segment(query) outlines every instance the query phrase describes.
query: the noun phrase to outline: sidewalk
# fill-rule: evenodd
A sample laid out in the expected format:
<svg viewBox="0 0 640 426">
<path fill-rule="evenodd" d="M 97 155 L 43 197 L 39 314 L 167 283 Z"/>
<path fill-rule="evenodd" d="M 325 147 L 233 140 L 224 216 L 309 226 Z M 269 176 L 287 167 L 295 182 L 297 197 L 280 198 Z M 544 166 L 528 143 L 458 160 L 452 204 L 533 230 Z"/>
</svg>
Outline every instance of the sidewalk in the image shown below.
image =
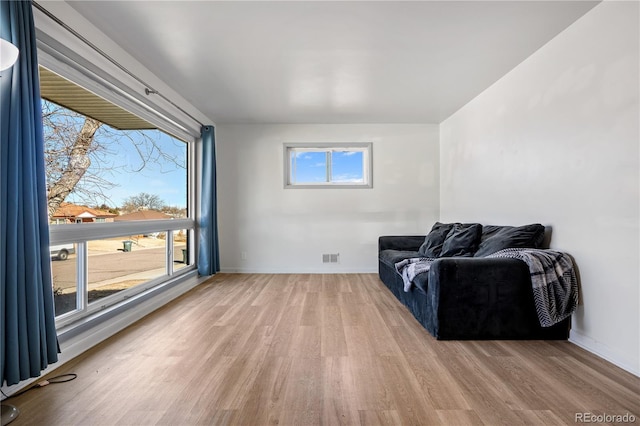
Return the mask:
<svg viewBox="0 0 640 426">
<path fill-rule="evenodd" d="M 89 255 L 92 255 L 104 253 L 112 253 L 116 251 L 123 251 L 124 247 L 123 241 L 132 241 L 132 250 L 139 250 L 143 249 L 164 247 L 166 243 L 166 239 L 152 238 L 137 238 L 118 237 L 118 238 L 88 241 L 88 247 Z"/>
<path fill-rule="evenodd" d="M 88 290 L 92 290 L 125 289 L 132 287 L 138 284 L 164 275 L 166 272 L 166 268 L 157 268 L 157 269 L 139 272 L 93 283 L 89 283 Z"/>
</svg>

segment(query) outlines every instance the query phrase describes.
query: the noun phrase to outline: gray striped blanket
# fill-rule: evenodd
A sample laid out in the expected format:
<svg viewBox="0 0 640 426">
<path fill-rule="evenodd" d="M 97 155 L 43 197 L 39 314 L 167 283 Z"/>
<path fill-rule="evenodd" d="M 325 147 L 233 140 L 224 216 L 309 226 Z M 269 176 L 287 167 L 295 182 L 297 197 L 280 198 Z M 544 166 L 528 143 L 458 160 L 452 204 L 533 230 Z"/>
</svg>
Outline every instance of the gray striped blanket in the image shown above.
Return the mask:
<svg viewBox="0 0 640 426">
<path fill-rule="evenodd" d="M 536 309 L 541 326 L 549 327 L 569 317 L 576 310 L 578 303 L 578 288 L 574 265 L 571 258 L 568 254 L 553 250 L 531 249 L 505 249 L 485 257 L 512 258 L 524 261 L 529 267 Z M 395 265 L 397 270 L 403 278 L 405 292 L 410 291 L 415 276 L 429 271 L 431 265 L 436 259 L 426 258 L 405 259 Z"/>
<path fill-rule="evenodd" d="M 432 258 L 410 258 L 401 261 L 395 264 L 395 267 L 402 277 L 404 285 L 404 292 L 410 292 L 414 278 L 419 274 L 428 272 L 432 263 L 438 259 Z"/>
</svg>

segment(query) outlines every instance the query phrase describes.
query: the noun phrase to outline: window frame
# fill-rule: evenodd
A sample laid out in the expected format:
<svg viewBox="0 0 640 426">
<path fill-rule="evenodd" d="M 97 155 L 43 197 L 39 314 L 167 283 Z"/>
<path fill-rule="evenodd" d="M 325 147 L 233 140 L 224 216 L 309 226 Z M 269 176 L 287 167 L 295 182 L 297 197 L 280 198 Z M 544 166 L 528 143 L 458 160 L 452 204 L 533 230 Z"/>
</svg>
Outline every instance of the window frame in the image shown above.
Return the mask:
<svg viewBox="0 0 640 426">
<path fill-rule="evenodd" d="M 95 223 L 84 225 L 71 224 L 62 226 L 50 226 L 50 245 L 55 245 L 72 243 L 76 244 L 76 298 L 76 309 L 55 317 L 57 329 L 73 323 L 82 318 L 106 309 L 111 306 L 165 283 L 170 279 L 191 273 L 195 273 L 195 228 L 193 219 L 174 219 L 103 223 Z M 89 241 L 118 237 L 128 238 L 127 235 L 148 233 L 152 232 L 166 232 L 166 238 L 165 251 L 167 272 L 163 275 L 101 299 L 99 303 L 89 305 L 87 298 L 88 286 L 88 254 L 87 245 Z M 186 229 L 189 235 L 187 249 L 189 254 L 188 265 L 178 270 L 168 269 L 173 263 L 176 257 L 173 248 L 173 231 Z"/>
<path fill-rule="evenodd" d="M 373 142 L 336 142 L 332 143 L 283 143 L 283 167 L 284 189 L 322 189 L 332 188 L 355 189 L 369 189 L 373 188 Z M 303 182 L 305 183 L 295 183 L 292 178 L 291 155 L 294 152 L 322 152 L 326 153 L 327 162 L 326 165 L 326 175 L 327 181 L 319 183 Z M 334 152 L 342 152 L 345 151 L 363 152 L 363 183 L 345 182 L 334 182 L 330 181 L 332 172 L 331 155 Z"/>
<path fill-rule="evenodd" d="M 156 220 L 83 224 L 79 223 L 66 223 L 49 227 L 50 245 L 72 243 L 77 244 L 76 257 L 76 309 L 57 316 L 55 320 L 57 330 L 66 329 L 82 323 L 85 318 L 109 312 L 113 307 L 133 303 L 137 295 L 152 291 L 178 279 L 186 279 L 197 275 L 196 212 L 197 205 L 196 194 L 196 180 L 197 176 L 196 163 L 198 134 L 189 132 L 186 128 L 176 124 L 177 120 L 168 119 L 165 111 L 158 111 L 151 105 L 144 105 L 130 96 L 121 88 L 117 88 L 86 67 L 38 40 L 38 60 L 39 64 L 66 79 L 92 92 L 110 102 L 154 124 L 157 129 L 187 144 L 187 218 L 167 220 Z M 163 232 L 167 235 L 165 252 L 167 272 L 163 275 L 101 299 L 99 303 L 89 305 L 87 296 L 88 288 L 88 257 L 87 242 L 93 240 L 154 232 Z M 176 256 L 173 250 L 173 231 L 184 230 L 188 233 L 188 265 L 178 270 L 172 268 Z"/>
</svg>

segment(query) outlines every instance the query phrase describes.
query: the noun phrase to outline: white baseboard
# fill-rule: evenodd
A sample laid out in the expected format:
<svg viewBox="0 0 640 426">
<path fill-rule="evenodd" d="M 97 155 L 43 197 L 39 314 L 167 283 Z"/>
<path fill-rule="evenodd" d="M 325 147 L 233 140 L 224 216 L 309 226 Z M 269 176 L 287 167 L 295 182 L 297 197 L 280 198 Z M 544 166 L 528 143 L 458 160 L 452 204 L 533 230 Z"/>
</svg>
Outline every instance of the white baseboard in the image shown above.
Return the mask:
<svg viewBox="0 0 640 426">
<path fill-rule="evenodd" d="M 378 269 L 346 268 L 342 268 L 338 266 L 327 268 L 262 268 L 240 267 L 221 268 L 221 273 L 271 274 L 335 274 L 378 273 Z"/>
<path fill-rule="evenodd" d="M 633 360 L 621 354 L 604 344 L 574 330 L 571 330 L 569 340 L 572 343 L 590 352 L 635 375 L 640 377 L 640 367 L 638 359 Z"/>
</svg>

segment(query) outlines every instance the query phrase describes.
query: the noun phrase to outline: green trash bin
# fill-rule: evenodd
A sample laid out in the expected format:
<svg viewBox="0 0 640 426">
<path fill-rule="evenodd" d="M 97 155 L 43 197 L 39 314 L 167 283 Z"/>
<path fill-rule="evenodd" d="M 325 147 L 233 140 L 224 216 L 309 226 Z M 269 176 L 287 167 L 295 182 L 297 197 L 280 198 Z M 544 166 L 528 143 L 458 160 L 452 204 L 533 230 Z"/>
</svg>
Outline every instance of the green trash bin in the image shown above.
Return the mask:
<svg viewBox="0 0 640 426">
<path fill-rule="evenodd" d="M 188 263 L 188 258 L 187 249 L 182 249 L 183 262 L 181 263 L 186 264 Z"/>
<path fill-rule="evenodd" d="M 131 252 L 132 245 L 132 241 L 130 240 L 125 240 L 127 241 L 123 241 L 123 251 L 126 252 Z"/>
</svg>

